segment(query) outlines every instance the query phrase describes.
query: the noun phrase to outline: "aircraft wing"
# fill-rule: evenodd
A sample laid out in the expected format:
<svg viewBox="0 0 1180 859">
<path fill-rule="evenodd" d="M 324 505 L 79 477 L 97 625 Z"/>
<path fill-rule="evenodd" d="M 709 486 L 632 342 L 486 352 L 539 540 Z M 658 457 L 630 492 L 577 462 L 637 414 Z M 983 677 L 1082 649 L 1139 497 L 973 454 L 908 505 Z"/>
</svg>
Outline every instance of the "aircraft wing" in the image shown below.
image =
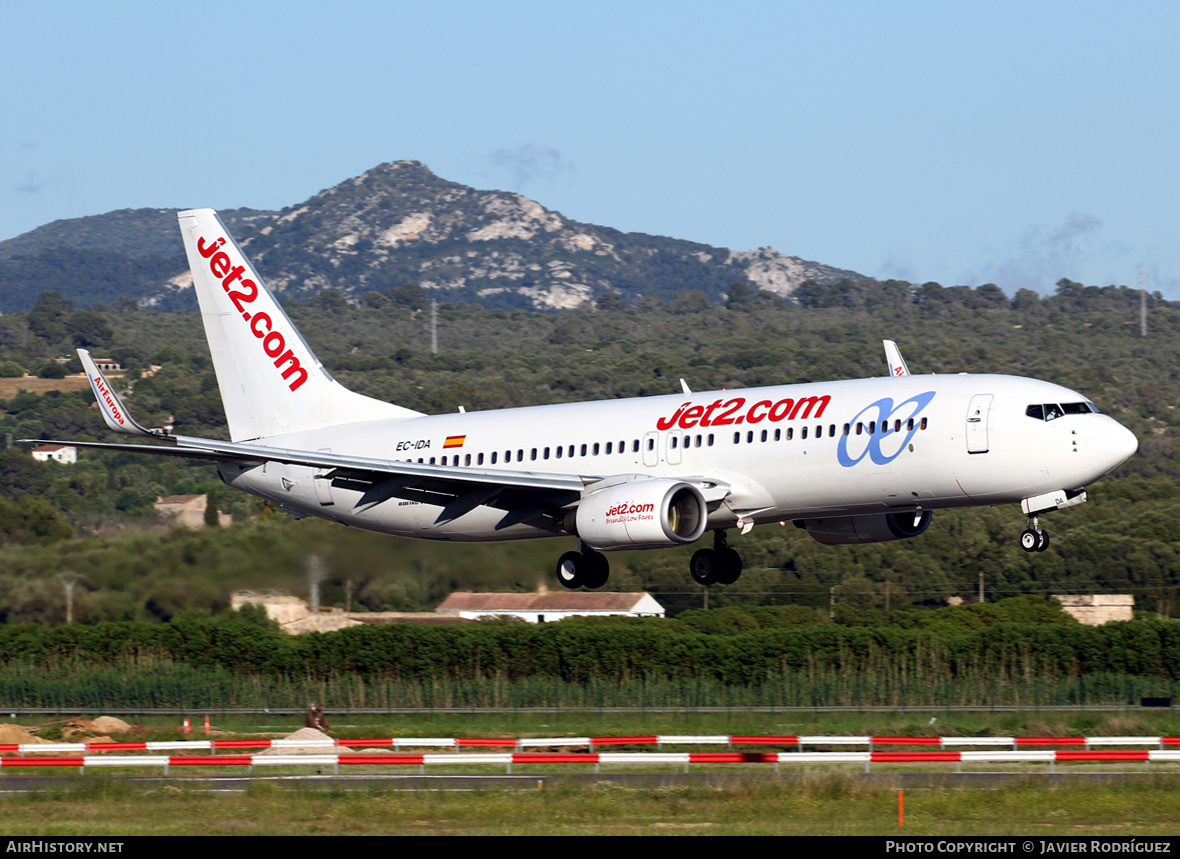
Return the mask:
<svg viewBox="0 0 1180 859">
<path fill-rule="evenodd" d="M 177 457 L 221 463 L 257 464 L 275 462 L 324 470 L 317 478 L 331 480 L 332 485 L 362 492 L 356 507 L 363 510 L 392 498 L 418 501 L 443 507 L 435 525 L 443 525 L 482 505 L 505 510 L 506 515 L 496 528 L 500 529 L 522 522 L 559 524 L 559 512 L 576 506 L 587 491 L 594 491 L 594 484 L 608 479 L 605 475 L 560 474 L 424 464 L 345 455 L 334 453 L 302 451 L 249 443 L 231 442 L 183 436 L 170 436 L 174 444 L 152 445 L 21 439 L 25 442 L 65 444 L 77 447 Z M 701 478 L 698 482 L 707 501 L 718 502 L 729 494 L 729 484 Z M 609 484 L 646 479 L 646 475 L 609 475 Z"/>
<path fill-rule="evenodd" d="M 498 530 L 521 522 L 558 527 L 563 510 L 576 506 L 586 492 L 605 479 L 606 475 L 559 474 L 427 464 L 284 448 L 249 442 L 236 442 L 154 433 L 135 421 L 85 349 L 79 351 L 104 420 L 109 428 L 124 434 L 160 439 L 164 444 L 127 444 L 23 439 L 24 442 L 55 443 L 78 447 L 203 460 L 224 464 L 256 465 L 271 462 L 319 469 L 316 479 L 330 480 L 332 485 L 361 492 L 356 508 L 364 510 L 395 497 L 444 507 L 435 524 L 443 525 L 482 505 L 506 510 Z M 702 479 L 699 484 L 709 501 L 720 501 L 729 493 L 728 484 Z M 610 484 L 645 479 L 645 475 L 615 475 L 610 475 Z"/>
</svg>

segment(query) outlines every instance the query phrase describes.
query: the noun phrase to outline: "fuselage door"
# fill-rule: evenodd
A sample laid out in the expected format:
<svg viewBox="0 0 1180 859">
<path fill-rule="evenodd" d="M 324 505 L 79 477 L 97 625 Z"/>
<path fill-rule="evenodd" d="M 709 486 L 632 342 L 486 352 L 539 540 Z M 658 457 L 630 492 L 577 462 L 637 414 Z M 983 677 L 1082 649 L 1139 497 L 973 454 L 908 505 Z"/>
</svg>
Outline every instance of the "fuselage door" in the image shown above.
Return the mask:
<svg viewBox="0 0 1180 859">
<path fill-rule="evenodd" d="M 672 430 L 667 435 L 665 457 L 668 464 L 673 465 L 678 465 L 681 461 L 681 452 L 684 439 L 682 432 L 679 430 Z"/>
<path fill-rule="evenodd" d="M 976 394 L 971 399 L 966 419 L 966 431 L 967 451 L 971 454 L 987 453 L 989 449 L 988 426 L 989 415 L 993 394 Z"/>
</svg>

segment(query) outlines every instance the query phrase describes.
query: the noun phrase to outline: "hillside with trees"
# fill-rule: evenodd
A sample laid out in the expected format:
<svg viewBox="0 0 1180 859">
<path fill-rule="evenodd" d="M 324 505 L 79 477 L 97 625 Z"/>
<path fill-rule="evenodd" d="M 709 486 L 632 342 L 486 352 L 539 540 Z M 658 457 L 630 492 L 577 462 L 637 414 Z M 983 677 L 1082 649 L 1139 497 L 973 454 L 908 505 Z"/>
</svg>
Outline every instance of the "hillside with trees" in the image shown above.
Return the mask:
<svg viewBox="0 0 1180 859">
<path fill-rule="evenodd" d="M 941 605 L 950 596 L 972 599 L 982 578 L 988 599 L 1067 592 L 1134 592 L 1139 608 L 1172 615 L 1180 582 L 1180 452 L 1177 448 L 1180 307 L 1154 297 L 1147 339 L 1139 336 L 1139 293 L 1120 287 L 1087 287 L 1063 280 L 1052 296 L 902 282 L 851 281 L 800 287 L 796 305 L 742 283 L 731 285 L 724 307 L 690 291 L 665 302 L 651 295 L 634 307 L 605 295 L 596 307 L 549 315 L 444 303 L 439 310 L 439 354 L 430 352 L 428 294 L 415 285 L 368 291 L 354 304 L 332 291 L 286 307 L 321 359 L 343 383 L 367 394 L 431 413 L 677 392 L 683 377 L 697 390 L 883 375 L 882 336 L 898 340 L 913 372 L 1005 372 L 1048 379 L 1078 390 L 1137 433 L 1141 451 L 1112 477 L 1093 485 L 1087 505 L 1048 517 L 1055 542 L 1045 554 L 1025 555 L 1015 544 L 1024 517 L 1008 508 L 938 512 L 928 533 L 912 541 L 826 548 L 795 528 L 763 527 L 735 540 L 748 567 L 738 584 L 711 588 L 708 605 L 799 605 L 827 611 L 833 593 L 842 613 Z M 0 452 L 0 620 L 58 622 L 63 618 L 62 588 L 52 576 L 66 569 L 83 577 L 74 599 L 79 620 L 162 621 L 187 611 L 216 612 L 237 587 L 276 587 L 303 593 L 306 556 L 319 552 L 332 573 L 323 590 L 327 602 L 372 610 L 431 608 L 452 589 L 531 589 L 551 580 L 554 560 L 566 547 L 562 540 L 486 546 L 454 546 L 398 540 L 264 510 L 256 500 L 221 486 L 211 465 L 83 450 L 76 466 L 33 462 L 23 449 Z M 178 433 L 225 437 L 224 416 L 197 314 L 146 311 L 127 301 L 83 311 L 52 294 L 41 296 L 31 312 L 0 317 L 0 364 L 36 372 L 83 343 L 123 363 L 130 407 L 148 424 L 175 416 Z M 109 439 L 88 393 L 19 394 L 0 403 L 0 431 L 15 438 Z M 674 613 L 703 606 L 705 595 L 684 573 L 690 549 L 621 553 L 612 558 L 612 589 L 649 588 Z M 147 528 L 158 495 L 213 493 L 236 525 L 196 532 Z"/>
</svg>

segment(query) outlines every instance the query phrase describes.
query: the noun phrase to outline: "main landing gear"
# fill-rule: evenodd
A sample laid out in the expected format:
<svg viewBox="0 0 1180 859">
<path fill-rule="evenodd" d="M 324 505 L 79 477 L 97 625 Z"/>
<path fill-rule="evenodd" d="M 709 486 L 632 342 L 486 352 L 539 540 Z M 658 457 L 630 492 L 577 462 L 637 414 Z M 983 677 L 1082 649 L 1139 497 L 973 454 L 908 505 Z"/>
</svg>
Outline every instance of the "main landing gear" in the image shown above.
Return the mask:
<svg viewBox="0 0 1180 859">
<path fill-rule="evenodd" d="M 716 529 L 714 533 L 714 547 L 710 549 L 701 549 L 694 553 L 690 562 L 690 574 L 694 581 L 701 585 L 724 584 L 732 584 L 740 577 L 742 570 L 742 561 L 739 554 L 727 545 L 725 529 Z"/>
<path fill-rule="evenodd" d="M 1020 542 L 1021 548 L 1028 552 L 1044 552 L 1049 546 L 1050 541 L 1048 532 L 1040 528 L 1036 516 L 1028 516 L 1027 529 L 1021 533 Z"/>
<path fill-rule="evenodd" d="M 742 573 L 743 563 L 739 553 L 728 546 L 725 529 L 714 530 L 714 545 L 712 549 L 701 549 L 694 553 L 690 562 L 690 574 L 694 581 L 700 585 L 729 584 L 736 582 Z M 579 550 L 567 552 L 560 557 L 556 569 L 556 577 L 561 586 L 568 589 L 588 588 L 597 589 L 605 585 L 609 577 L 609 562 L 603 554 L 579 542 Z"/>
<path fill-rule="evenodd" d="M 556 571 L 558 582 L 567 589 L 576 589 L 581 587 L 596 589 L 605 585 L 609 577 L 609 562 L 604 555 L 579 542 L 580 551 L 573 551 L 563 554 L 558 562 Z"/>
</svg>

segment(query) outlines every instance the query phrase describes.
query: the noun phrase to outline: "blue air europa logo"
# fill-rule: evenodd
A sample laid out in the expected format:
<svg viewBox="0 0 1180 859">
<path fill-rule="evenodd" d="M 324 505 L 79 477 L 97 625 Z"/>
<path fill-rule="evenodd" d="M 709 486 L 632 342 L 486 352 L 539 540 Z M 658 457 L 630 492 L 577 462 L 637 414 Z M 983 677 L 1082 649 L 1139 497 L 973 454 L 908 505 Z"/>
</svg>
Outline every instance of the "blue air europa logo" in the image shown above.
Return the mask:
<svg viewBox="0 0 1180 859">
<path fill-rule="evenodd" d="M 845 468 L 854 467 L 867 456 L 875 465 L 885 465 L 893 461 L 904 451 L 919 427 L 919 422 L 910 423 L 929 403 L 935 396 L 935 391 L 927 391 L 895 404 L 892 398 L 885 397 L 865 407 L 851 421 L 849 434 L 841 437 L 837 446 L 837 460 Z M 859 434 L 855 431 L 859 422 L 865 430 Z"/>
</svg>

